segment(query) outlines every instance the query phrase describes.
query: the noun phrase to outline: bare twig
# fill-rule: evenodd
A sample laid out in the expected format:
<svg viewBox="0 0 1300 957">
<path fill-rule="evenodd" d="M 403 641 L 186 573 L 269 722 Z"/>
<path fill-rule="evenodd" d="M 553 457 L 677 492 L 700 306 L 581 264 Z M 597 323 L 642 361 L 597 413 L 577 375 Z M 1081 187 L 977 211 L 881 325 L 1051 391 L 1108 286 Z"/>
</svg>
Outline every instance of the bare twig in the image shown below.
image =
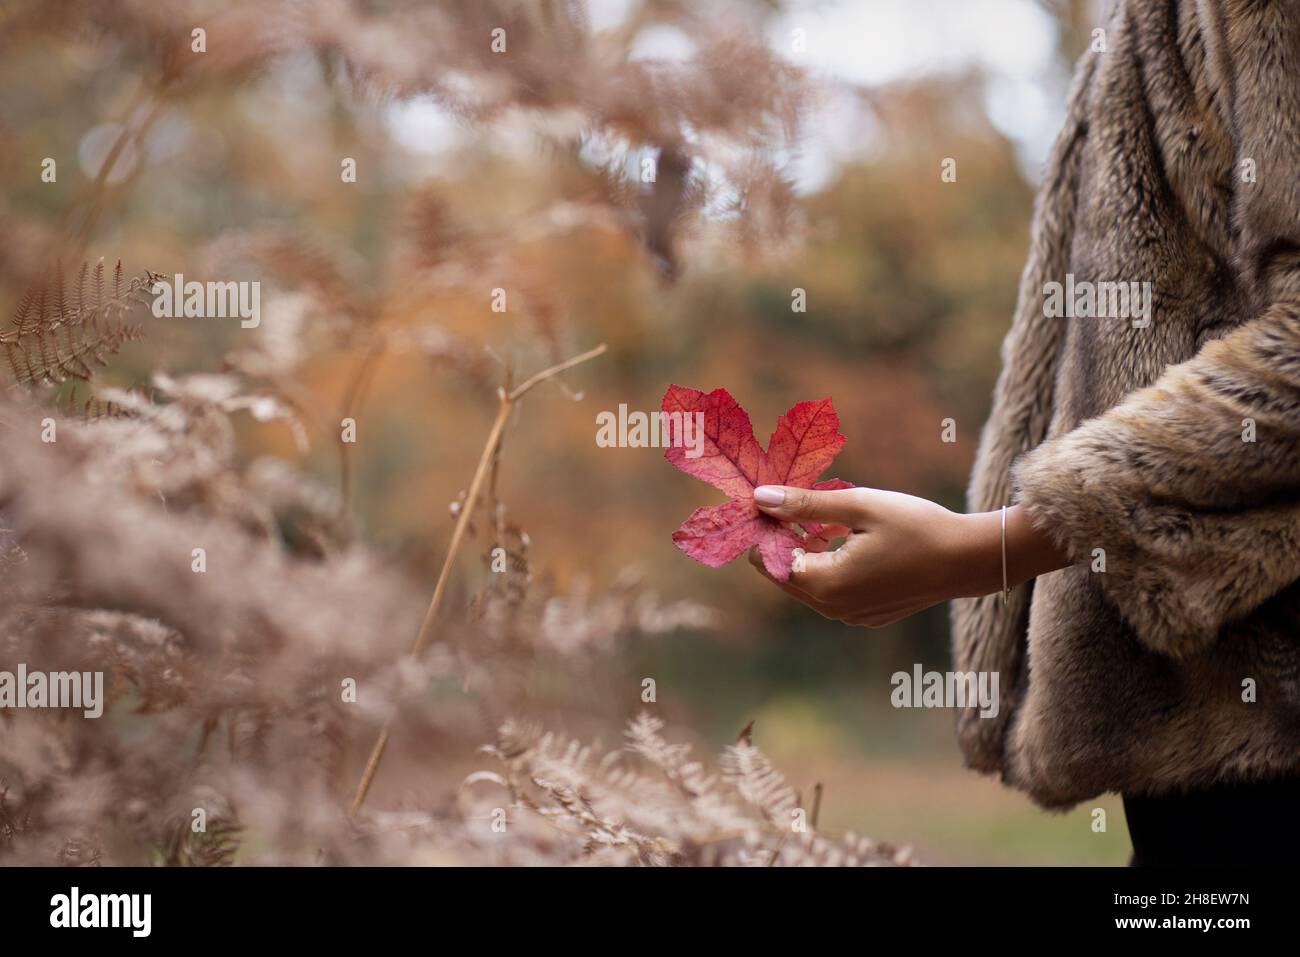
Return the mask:
<svg viewBox="0 0 1300 957">
<path fill-rule="evenodd" d="M 509 416 L 516 403 L 535 386 L 581 363 L 605 353 L 606 344 L 597 347 L 537 373 L 512 390 L 509 377 L 500 390 L 500 403 L 473 478 L 455 525 L 449 546 L 425 618 L 408 654 L 414 658 L 426 647 L 434 632 L 434 624 L 450 577 L 450 573 L 492 462 L 500 443 Z M 354 816 L 363 804 L 376 774 L 391 735 L 393 717 L 389 714 L 372 749 L 352 803 L 351 812 Z"/>
<path fill-rule="evenodd" d="M 357 368 L 346 390 L 340 405 L 340 419 L 355 418 L 364 394 L 369 385 L 376 367 L 386 348 L 386 340 L 381 336 L 375 338 Z M 352 463 L 349 444 L 340 439 L 337 444 L 339 456 L 341 490 L 339 508 L 339 518 L 343 519 L 350 514 L 353 496 L 353 478 Z"/>
<path fill-rule="evenodd" d="M 506 395 L 506 400 L 511 403 L 515 402 L 534 387 L 544 381 L 552 378 L 560 373 L 581 363 L 597 357 L 606 351 L 606 344 L 602 343 L 597 347 L 548 368 L 534 375 Z"/>
</svg>

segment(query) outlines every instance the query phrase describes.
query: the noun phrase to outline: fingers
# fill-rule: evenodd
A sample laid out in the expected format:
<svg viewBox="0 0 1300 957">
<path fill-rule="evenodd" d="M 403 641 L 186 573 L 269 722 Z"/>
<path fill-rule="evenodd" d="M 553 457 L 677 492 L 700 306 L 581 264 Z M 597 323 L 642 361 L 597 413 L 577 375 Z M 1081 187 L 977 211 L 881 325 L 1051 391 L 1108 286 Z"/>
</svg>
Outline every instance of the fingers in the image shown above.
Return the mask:
<svg viewBox="0 0 1300 957">
<path fill-rule="evenodd" d="M 789 584 L 807 596 L 810 600 L 832 609 L 836 608 L 846 596 L 842 594 L 841 579 L 843 575 L 843 548 L 838 550 L 806 553 L 795 565 L 792 571 Z"/>
<path fill-rule="evenodd" d="M 838 490 L 814 490 L 781 486 L 760 486 L 755 489 L 754 500 L 757 507 L 765 513 L 782 521 L 803 522 L 807 521 L 846 526 L 851 529 L 860 527 L 866 519 L 865 494 L 868 490 L 855 488 Z"/>
<path fill-rule="evenodd" d="M 800 588 L 789 582 L 782 582 L 774 578 L 766 569 L 757 548 L 751 548 L 748 554 L 749 561 L 765 579 L 771 582 L 791 597 L 828 618 L 836 618 L 831 609 L 815 599 Z M 796 560 L 796 566 L 801 565 L 805 559 Z"/>
<path fill-rule="evenodd" d="M 844 621 L 861 613 L 861 609 L 879 604 L 870 600 L 872 588 L 853 574 L 853 567 L 870 558 L 868 535 L 851 535 L 841 547 L 832 551 L 814 552 L 807 553 L 795 564 L 788 584 L 807 596 L 807 601 L 815 603 L 822 608 L 829 617 Z"/>
<path fill-rule="evenodd" d="M 766 578 L 790 596 L 829 619 L 843 621 L 851 614 L 851 607 L 840 600 L 845 597 L 839 584 L 841 571 L 838 567 L 837 552 L 807 553 L 796 556 L 790 578 L 786 583 L 775 579 L 764 567 L 761 556 L 756 548 L 750 550 L 748 557 L 751 564 Z"/>
<path fill-rule="evenodd" d="M 853 567 L 871 559 L 870 535 L 850 535 L 844 546 L 833 551 L 797 554 L 788 582 L 777 581 L 766 570 L 756 547 L 749 551 L 749 560 L 762 575 L 793 598 L 827 618 L 850 625 L 871 628 L 885 627 L 930 604 L 916 602 L 904 596 L 889 596 L 887 592 L 872 586 L 852 573 Z"/>
</svg>

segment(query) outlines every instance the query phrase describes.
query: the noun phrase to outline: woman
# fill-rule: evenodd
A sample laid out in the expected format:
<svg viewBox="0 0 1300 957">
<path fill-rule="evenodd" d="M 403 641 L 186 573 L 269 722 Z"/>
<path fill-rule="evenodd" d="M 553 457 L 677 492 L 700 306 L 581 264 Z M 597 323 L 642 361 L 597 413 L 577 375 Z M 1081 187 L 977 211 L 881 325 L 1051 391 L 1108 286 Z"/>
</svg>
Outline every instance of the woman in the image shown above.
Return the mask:
<svg viewBox="0 0 1300 957">
<path fill-rule="evenodd" d="M 982 434 L 965 516 L 905 494 L 865 489 L 820 492 L 763 486 L 754 498 L 774 518 L 844 524 L 855 530 L 837 551 L 803 556 L 785 591 L 824 615 L 853 624 L 881 625 L 953 598 L 954 668 L 999 674 L 1003 701 L 995 719 L 964 710 L 957 727 L 968 765 L 1026 791 L 1045 808 L 1065 809 L 1109 790 L 1123 794 L 1137 863 L 1232 863 L 1272 857 L 1300 847 L 1300 358 L 1300 6 L 1291 0 L 1121 0 L 1103 37 L 1080 61 L 1067 114 L 1036 204 L 1029 255 L 989 419 Z M 1060 290 L 1100 289 L 1102 283 L 1134 284 L 1150 293 L 1148 315 L 1107 315 L 1100 299 L 1061 302 Z"/>
</svg>

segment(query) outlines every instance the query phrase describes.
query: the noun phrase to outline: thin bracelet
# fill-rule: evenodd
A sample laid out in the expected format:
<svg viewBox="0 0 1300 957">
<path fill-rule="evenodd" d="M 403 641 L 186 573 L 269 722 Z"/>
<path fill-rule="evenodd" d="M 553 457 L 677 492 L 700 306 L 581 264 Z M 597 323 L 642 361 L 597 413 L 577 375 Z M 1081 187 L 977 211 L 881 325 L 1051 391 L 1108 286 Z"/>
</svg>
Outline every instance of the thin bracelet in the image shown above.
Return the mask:
<svg viewBox="0 0 1300 957">
<path fill-rule="evenodd" d="M 1002 505 L 1001 510 L 1001 548 L 1002 570 L 1002 600 L 1004 607 L 1008 605 L 1011 591 L 1008 583 L 1007 560 L 1007 529 L 1006 525 L 1007 505 Z"/>
</svg>

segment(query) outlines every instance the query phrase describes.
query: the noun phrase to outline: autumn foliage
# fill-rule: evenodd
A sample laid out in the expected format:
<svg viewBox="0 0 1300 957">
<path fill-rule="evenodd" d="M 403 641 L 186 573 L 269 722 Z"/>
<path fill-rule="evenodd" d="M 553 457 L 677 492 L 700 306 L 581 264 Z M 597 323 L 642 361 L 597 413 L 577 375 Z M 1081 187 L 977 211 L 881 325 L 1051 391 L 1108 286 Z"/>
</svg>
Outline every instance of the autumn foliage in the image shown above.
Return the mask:
<svg viewBox="0 0 1300 957">
<path fill-rule="evenodd" d="M 765 451 L 754 436 L 749 416 L 724 388 L 707 394 L 673 385 L 666 393 L 661 407 L 670 426 L 670 443 L 664 456 L 680 470 L 718 488 L 730 497 L 726 504 L 697 509 L 672 536 L 680 550 L 700 562 L 715 567 L 728 563 L 751 547 L 757 548 L 767 572 L 780 581 L 789 580 L 795 549 L 823 551 L 834 538 L 849 534 L 846 528 L 810 523 L 800 531 L 757 510 L 752 491 L 761 484 L 824 490 L 850 488 L 853 484 L 837 479 L 818 481 L 845 443 L 831 399 L 799 403 L 781 416 Z M 685 433 L 696 420 L 703 424 L 704 439 L 698 456 Z"/>
</svg>

